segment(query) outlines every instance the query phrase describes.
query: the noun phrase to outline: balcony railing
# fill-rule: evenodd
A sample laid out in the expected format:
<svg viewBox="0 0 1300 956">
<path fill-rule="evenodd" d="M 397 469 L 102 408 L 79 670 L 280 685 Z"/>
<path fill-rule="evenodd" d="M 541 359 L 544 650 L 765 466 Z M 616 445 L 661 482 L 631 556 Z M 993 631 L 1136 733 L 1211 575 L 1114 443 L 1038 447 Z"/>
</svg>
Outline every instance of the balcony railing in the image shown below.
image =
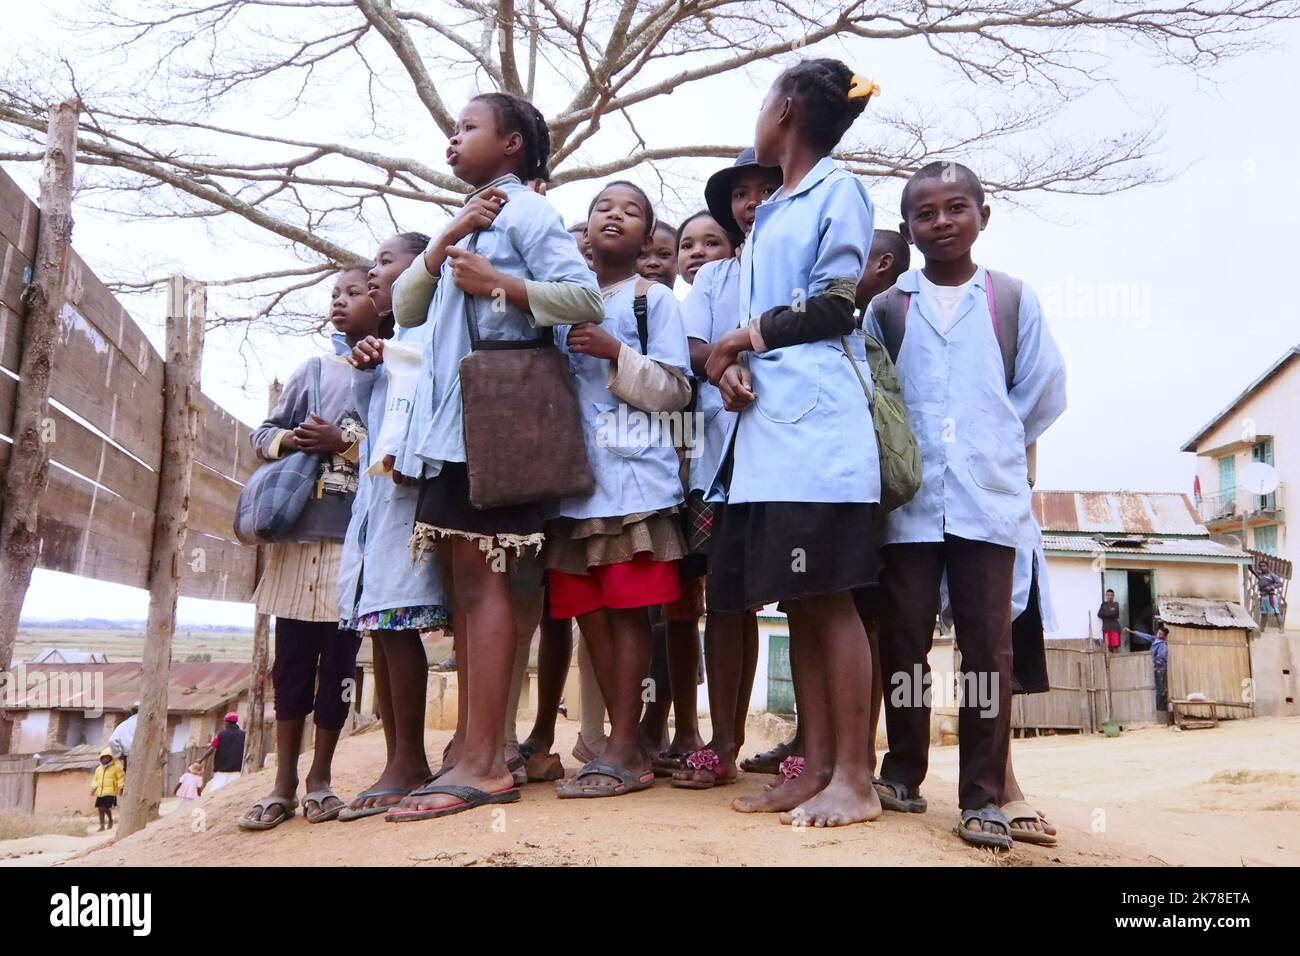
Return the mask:
<svg viewBox="0 0 1300 956">
<path fill-rule="evenodd" d="M 1238 488 L 1210 495 L 1204 495 L 1196 502 L 1198 514 L 1202 522 L 1209 524 L 1234 521 L 1240 522 L 1243 517 L 1274 520 L 1284 507 L 1285 484 L 1281 484 L 1274 492 L 1266 496 L 1255 495 Z"/>
</svg>

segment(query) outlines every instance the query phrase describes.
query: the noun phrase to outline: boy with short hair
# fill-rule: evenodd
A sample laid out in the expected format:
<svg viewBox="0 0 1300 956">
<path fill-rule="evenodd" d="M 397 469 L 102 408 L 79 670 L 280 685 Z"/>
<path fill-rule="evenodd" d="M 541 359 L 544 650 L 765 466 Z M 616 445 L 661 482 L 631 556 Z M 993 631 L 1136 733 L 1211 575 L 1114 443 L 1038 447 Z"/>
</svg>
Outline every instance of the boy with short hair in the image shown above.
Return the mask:
<svg viewBox="0 0 1300 956">
<path fill-rule="evenodd" d="M 1011 849 L 1010 825 L 1000 808 L 1010 735 L 1012 586 L 1017 542 L 1031 513 L 1027 449 L 1065 408 L 1064 367 L 1032 289 L 975 264 L 970 251 L 991 217 L 979 179 L 965 166 L 933 162 L 917 172 L 903 189 L 900 233 L 924 255 L 925 266 L 902 275 L 892 291 L 872 302 L 863 327 L 887 344 L 896 361 L 911 425 L 921 449 L 924 483 L 911 501 L 886 515 L 882 554 L 880 639 L 889 748 L 878 783 L 899 802 L 920 801 L 919 787 L 927 772 L 930 720 L 928 655 L 938 610 L 940 582 L 946 572 L 966 690 L 959 711 L 959 835 L 970 844 Z M 1014 315 L 997 315 L 997 303 L 1013 300 L 1019 286 L 1019 306 Z"/>
</svg>

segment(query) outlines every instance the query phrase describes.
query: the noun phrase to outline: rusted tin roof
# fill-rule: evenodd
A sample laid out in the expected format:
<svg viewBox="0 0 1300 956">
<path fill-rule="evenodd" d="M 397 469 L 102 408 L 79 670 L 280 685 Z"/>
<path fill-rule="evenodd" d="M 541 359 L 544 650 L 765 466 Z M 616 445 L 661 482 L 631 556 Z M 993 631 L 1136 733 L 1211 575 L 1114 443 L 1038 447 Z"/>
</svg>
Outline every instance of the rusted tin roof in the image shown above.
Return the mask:
<svg viewBox="0 0 1300 956">
<path fill-rule="evenodd" d="M 1062 535 L 1044 534 L 1043 539 L 1044 551 L 1049 554 L 1091 555 L 1102 554 L 1118 557 L 1147 558 L 1201 558 L 1223 563 L 1229 562 L 1250 563 L 1252 556 L 1241 549 L 1225 545 L 1205 537 L 1171 538 L 1146 538 L 1125 544 L 1116 543 L 1109 539 L 1101 539 L 1079 535 Z"/>
<path fill-rule="evenodd" d="M 1213 628 L 1238 628 L 1253 629 L 1259 627 L 1249 613 L 1238 603 L 1222 600 L 1186 597 L 1161 597 L 1158 601 L 1160 619 L 1167 624 Z"/>
<path fill-rule="evenodd" d="M 1033 491 L 1033 510 L 1036 518 L 1044 533 L 1175 535 L 1205 536 L 1207 531 L 1200 521 L 1192 502 L 1186 495 L 1170 492 L 1078 491 Z"/>
<path fill-rule="evenodd" d="M 8 709 L 65 709 L 76 710 L 99 709 L 109 712 L 128 711 L 140 698 L 141 663 L 124 662 L 104 664 L 21 664 L 13 667 L 12 703 L 5 702 Z M 248 663 L 214 662 L 172 662 L 168 691 L 168 713 L 204 713 L 234 700 L 249 688 L 252 666 Z M 20 681 L 16 679 L 20 674 L 26 677 Z"/>
</svg>

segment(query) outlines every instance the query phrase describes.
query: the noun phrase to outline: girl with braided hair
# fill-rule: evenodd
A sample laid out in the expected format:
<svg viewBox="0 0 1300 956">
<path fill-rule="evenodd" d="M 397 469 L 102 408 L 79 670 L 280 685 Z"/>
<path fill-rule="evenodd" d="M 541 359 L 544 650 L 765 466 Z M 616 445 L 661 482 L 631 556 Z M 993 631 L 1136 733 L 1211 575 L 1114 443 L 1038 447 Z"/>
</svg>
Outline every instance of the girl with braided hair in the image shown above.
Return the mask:
<svg viewBox="0 0 1300 956">
<path fill-rule="evenodd" d="M 519 587 L 520 557 L 541 547 L 546 507 L 542 503 L 479 509 L 470 505 L 459 366 L 471 348 L 465 316 L 468 307 L 484 340 L 523 341 L 535 339 L 539 328 L 602 320 L 605 309 L 595 279 L 557 212 L 545 198 L 524 183 L 549 176 L 550 137 L 545 120 L 531 103 L 505 93 L 488 93 L 472 98 L 461 112 L 446 152 L 451 171 L 473 189 L 463 208 L 398 279 L 393 288 L 394 316 L 399 327 L 427 326 L 420 374 L 406 440 L 396 459 L 396 472 L 419 483 L 411 551 L 435 553 L 449 591 L 460 681 L 457 733 L 438 773 L 386 814 L 389 821 L 421 820 L 520 799 L 503 751 L 517 633 L 511 586 Z M 502 554 L 509 555 L 509 573 L 499 573 Z M 531 585 L 540 603 L 540 573 Z"/>
</svg>

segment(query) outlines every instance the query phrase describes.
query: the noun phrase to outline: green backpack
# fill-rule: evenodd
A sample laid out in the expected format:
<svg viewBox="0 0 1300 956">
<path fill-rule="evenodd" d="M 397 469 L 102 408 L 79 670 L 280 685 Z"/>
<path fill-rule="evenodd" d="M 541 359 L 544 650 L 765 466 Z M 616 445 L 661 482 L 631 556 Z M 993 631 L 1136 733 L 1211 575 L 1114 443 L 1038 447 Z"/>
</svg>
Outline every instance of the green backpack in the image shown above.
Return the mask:
<svg viewBox="0 0 1300 956">
<path fill-rule="evenodd" d="M 841 337 L 841 344 L 869 401 L 878 448 L 881 485 L 881 512 L 886 513 L 904 505 L 914 497 L 922 482 L 922 462 L 918 444 L 908 422 L 897 370 L 883 343 L 864 332 L 868 365 L 870 369 L 874 391 L 868 387 L 845 337 Z"/>
</svg>

